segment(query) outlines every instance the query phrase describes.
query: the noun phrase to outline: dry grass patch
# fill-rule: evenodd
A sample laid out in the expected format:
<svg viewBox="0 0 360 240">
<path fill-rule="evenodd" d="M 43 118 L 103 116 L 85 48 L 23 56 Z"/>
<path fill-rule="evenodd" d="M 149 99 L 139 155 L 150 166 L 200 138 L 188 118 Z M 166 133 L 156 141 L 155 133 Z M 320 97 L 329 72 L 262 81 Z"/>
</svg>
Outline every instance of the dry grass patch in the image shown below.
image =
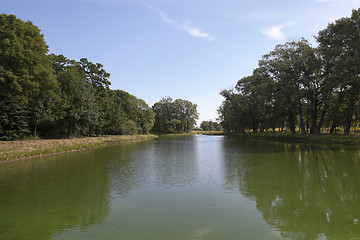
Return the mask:
<svg viewBox="0 0 360 240">
<path fill-rule="evenodd" d="M 29 157 L 55 153 L 64 152 L 89 148 L 109 143 L 131 142 L 135 142 L 140 141 L 149 140 L 156 137 L 155 135 L 135 135 L 131 136 L 117 136 L 95 137 L 65 139 L 36 140 L 7 141 L 0 141 L 0 162 L 6 162 Z"/>
</svg>

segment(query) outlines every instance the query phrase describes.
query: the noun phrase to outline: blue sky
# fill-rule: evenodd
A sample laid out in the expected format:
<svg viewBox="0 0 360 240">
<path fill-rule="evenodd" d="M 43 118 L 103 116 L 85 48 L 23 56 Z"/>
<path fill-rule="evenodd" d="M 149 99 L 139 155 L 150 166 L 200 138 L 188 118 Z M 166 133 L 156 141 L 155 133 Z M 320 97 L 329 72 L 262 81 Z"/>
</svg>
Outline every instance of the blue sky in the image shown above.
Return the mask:
<svg viewBox="0 0 360 240">
<path fill-rule="evenodd" d="M 12 14 L 25 21 L 29 20 L 39 27 L 52 53 L 61 54 L 71 59 L 78 60 L 83 57 L 88 58 L 89 61 L 102 63 L 104 67 L 111 75 L 112 89 L 122 89 L 144 100 L 151 106 L 163 97 L 168 97 L 185 99 L 197 104 L 200 115 L 199 125 L 203 120 L 215 120 L 222 98 L 219 94 L 221 90 L 233 87 L 239 79 L 252 73 L 262 55 L 272 50 L 278 44 L 304 37 L 316 45 L 313 37 L 329 23 L 339 18 L 350 16 L 352 9 L 360 8 L 360 0 L 254 0 L 250 1 L 232 0 L 82 0 L 1 0 L 0 9 L 1 13 Z"/>
</svg>

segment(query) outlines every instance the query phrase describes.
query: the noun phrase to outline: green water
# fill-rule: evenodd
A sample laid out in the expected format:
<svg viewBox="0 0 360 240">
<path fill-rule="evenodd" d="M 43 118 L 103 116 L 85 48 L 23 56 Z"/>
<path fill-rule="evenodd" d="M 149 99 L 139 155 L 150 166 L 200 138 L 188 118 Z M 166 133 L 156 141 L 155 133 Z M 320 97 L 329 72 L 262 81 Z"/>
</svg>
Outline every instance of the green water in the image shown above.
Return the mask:
<svg viewBox="0 0 360 240">
<path fill-rule="evenodd" d="M 103 240 L 111 239 L 130 240 L 184 240 L 293 239 L 360 239 L 360 152 L 359 148 L 248 141 L 217 136 L 163 137 L 149 142 L 114 145 L 78 152 L 40 158 L 0 165 L 0 240 L 86 239 Z"/>
</svg>

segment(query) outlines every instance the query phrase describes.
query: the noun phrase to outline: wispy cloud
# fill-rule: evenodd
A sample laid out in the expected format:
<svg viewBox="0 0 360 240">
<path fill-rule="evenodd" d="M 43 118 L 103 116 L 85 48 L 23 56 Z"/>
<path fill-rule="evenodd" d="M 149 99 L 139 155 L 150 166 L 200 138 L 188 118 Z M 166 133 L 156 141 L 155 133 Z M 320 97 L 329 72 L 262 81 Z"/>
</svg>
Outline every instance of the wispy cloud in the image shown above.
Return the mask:
<svg viewBox="0 0 360 240">
<path fill-rule="evenodd" d="M 216 39 L 208 33 L 201 30 L 200 28 L 192 26 L 190 23 L 182 24 L 179 23 L 167 16 L 164 12 L 157 8 L 152 7 L 148 7 L 149 9 L 150 10 L 160 16 L 163 21 L 177 28 L 181 29 L 191 36 L 205 39 L 209 41 L 212 41 Z"/>
<path fill-rule="evenodd" d="M 261 31 L 263 34 L 267 36 L 276 40 L 282 41 L 286 39 L 286 35 L 284 34 L 283 29 L 292 25 L 291 23 L 286 23 L 288 24 L 284 24 L 272 26 L 265 28 L 262 30 Z"/>
</svg>

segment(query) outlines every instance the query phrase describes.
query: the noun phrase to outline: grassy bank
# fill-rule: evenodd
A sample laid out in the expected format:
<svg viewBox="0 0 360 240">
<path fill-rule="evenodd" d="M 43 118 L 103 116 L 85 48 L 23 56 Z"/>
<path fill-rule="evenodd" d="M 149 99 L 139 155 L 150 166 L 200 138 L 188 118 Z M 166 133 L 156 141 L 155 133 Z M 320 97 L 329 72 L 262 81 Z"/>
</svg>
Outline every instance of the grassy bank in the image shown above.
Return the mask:
<svg viewBox="0 0 360 240">
<path fill-rule="evenodd" d="M 223 131 L 199 131 L 198 134 L 203 135 L 225 135 L 225 132 Z"/>
<path fill-rule="evenodd" d="M 355 145 L 360 145 L 360 135 L 356 134 L 357 135 L 352 135 L 328 134 L 323 134 L 319 136 L 310 135 L 310 134 L 305 135 L 297 134 L 292 135 L 289 133 L 249 133 L 245 134 L 233 133 L 228 133 L 227 136 L 234 137 L 239 137 L 239 136 L 243 137 L 263 139 L 269 140 L 282 141 L 304 142 L 311 143 L 311 142 L 316 143 L 340 144 Z"/>
<path fill-rule="evenodd" d="M 199 131 L 195 130 L 197 131 L 193 131 L 186 133 L 178 133 L 170 134 L 156 133 L 153 134 L 157 134 L 159 136 L 184 136 L 201 135 L 225 135 L 224 131 Z"/>
<path fill-rule="evenodd" d="M 36 156 L 59 153 L 72 151 L 90 148 L 110 143 L 133 142 L 149 140 L 158 136 L 154 135 L 135 135 L 131 136 L 112 136 L 100 137 L 82 138 L 62 139 L 40 140 L 32 140 L 10 141 L 0 141 L 0 164 L 12 161 Z"/>
</svg>

